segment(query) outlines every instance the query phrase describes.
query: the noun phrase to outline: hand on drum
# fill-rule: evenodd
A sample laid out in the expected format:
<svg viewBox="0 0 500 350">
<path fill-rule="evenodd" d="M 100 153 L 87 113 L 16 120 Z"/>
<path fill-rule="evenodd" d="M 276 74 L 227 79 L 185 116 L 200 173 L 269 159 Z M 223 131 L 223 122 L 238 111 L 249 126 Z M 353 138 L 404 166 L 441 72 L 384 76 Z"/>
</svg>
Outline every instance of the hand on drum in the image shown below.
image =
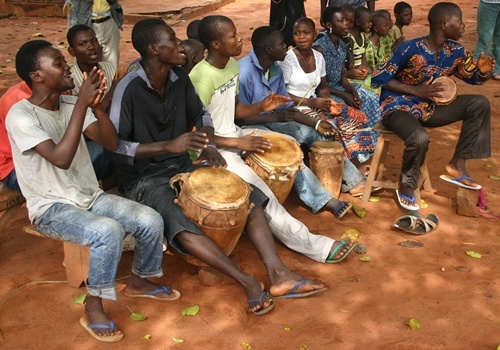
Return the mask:
<svg viewBox="0 0 500 350">
<path fill-rule="evenodd" d="M 335 129 L 332 125 L 331 123 L 322 120 L 318 125 L 317 130 L 321 135 L 329 137 L 329 136 L 333 136 L 336 134 L 336 130 Z"/>
<path fill-rule="evenodd" d="M 208 165 L 209 165 L 214 168 L 226 168 L 227 164 L 225 160 L 215 147 L 208 146 L 208 147 L 204 149 L 197 160 L 193 161 L 193 164 L 198 164 L 204 161 L 206 161 Z"/>
<path fill-rule="evenodd" d="M 491 71 L 495 68 L 496 63 L 494 59 L 490 56 L 485 56 L 484 52 L 481 52 L 481 53 L 477 61 L 477 66 L 481 74 L 484 75 Z"/>
<path fill-rule="evenodd" d="M 200 131 L 196 131 L 196 127 L 193 127 L 193 131 L 185 133 L 173 140 L 173 151 L 170 153 L 186 153 L 190 151 L 201 153 L 208 144 L 209 140 L 206 133 Z"/>
<path fill-rule="evenodd" d="M 254 132 L 243 137 L 239 139 L 238 148 L 243 151 L 252 152 L 264 153 L 266 151 L 271 149 L 272 144 L 266 137 L 256 136 L 258 130 L 254 130 Z"/>
<path fill-rule="evenodd" d="M 415 95 L 419 97 L 428 99 L 435 102 L 435 98 L 442 98 L 443 96 L 442 92 L 444 91 L 444 84 L 440 82 L 431 83 L 435 79 L 432 77 L 426 81 L 416 86 L 417 91 L 416 91 Z"/>
<path fill-rule="evenodd" d="M 271 111 L 281 106 L 290 102 L 291 100 L 289 97 L 272 93 L 264 99 L 260 104 L 262 111 Z"/>
</svg>

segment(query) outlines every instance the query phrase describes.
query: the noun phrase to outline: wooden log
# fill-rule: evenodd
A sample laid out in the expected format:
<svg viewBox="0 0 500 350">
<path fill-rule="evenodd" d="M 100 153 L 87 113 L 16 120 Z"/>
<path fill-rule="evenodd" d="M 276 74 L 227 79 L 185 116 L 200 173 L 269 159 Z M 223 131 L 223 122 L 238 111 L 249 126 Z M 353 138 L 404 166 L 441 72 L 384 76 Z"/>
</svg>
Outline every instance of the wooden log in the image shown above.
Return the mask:
<svg viewBox="0 0 500 350">
<path fill-rule="evenodd" d="M 461 187 L 457 187 L 457 214 L 464 216 L 475 217 L 479 217 L 479 212 L 477 207 L 478 197 L 478 190 L 472 190 Z"/>
</svg>

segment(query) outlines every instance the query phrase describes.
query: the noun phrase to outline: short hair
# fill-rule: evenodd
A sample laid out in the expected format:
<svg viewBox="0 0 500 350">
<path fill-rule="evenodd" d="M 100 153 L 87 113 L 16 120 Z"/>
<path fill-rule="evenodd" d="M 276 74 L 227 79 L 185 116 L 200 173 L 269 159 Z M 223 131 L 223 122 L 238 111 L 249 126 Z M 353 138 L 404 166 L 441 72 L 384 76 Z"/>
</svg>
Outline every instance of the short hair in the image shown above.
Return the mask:
<svg viewBox="0 0 500 350">
<path fill-rule="evenodd" d="M 205 49 L 203 44 L 197 40 L 193 39 L 186 39 L 182 41 L 182 44 L 185 49 L 191 50 L 193 51 L 197 49 L 201 49 L 202 51 Z"/>
<path fill-rule="evenodd" d="M 34 40 L 23 44 L 17 53 L 15 60 L 16 71 L 18 75 L 21 79 L 25 81 L 30 88 L 32 87 L 32 83 L 29 74 L 39 68 L 39 58 L 40 52 L 49 47 L 53 46 L 51 43 L 45 40 Z"/>
<path fill-rule="evenodd" d="M 251 41 L 254 50 L 257 55 L 265 51 L 265 48 L 270 46 L 272 43 L 272 39 L 274 38 L 274 34 L 280 33 L 278 29 L 272 26 L 263 26 L 256 28 L 252 34 Z"/>
<path fill-rule="evenodd" d="M 332 23 L 333 19 L 333 18 L 335 14 L 344 11 L 339 7 L 333 6 L 329 6 L 331 7 L 328 7 L 323 11 L 321 17 L 322 21 L 326 26 L 326 23 Z"/>
<path fill-rule="evenodd" d="M 340 4 L 342 5 L 337 6 L 343 10 L 341 11 L 348 12 L 354 14 L 355 14 L 355 10 L 351 5 L 347 4 Z"/>
<path fill-rule="evenodd" d="M 394 9 L 393 9 L 395 14 L 401 14 L 404 10 L 409 9 L 411 10 L 412 8 L 410 4 L 406 2 L 402 1 L 400 2 L 399 2 L 394 5 Z"/>
<path fill-rule="evenodd" d="M 197 19 L 190 22 L 187 27 L 186 32 L 188 39 L 192 39 L 197 40 L 199 41 L 199 37 L 198 30 L 201 19 Z"/>
<path fill-rule="evenodd" d="M 380 13 L 374 13 L 372 17 L 372 29 L 377 25 L 383 24 L 381 23 L 383 22 L 387 22 L 388 20 L 386 16 L 384 14 Z"/>
<path fill-rule="evenodd" d="M 73 47 L 73 42 L 77 34 L 78 33 L 82 31 L 90 31 L 95 34 L 95 31 L 90 27 L 84 24 L 77 24 L 75 25 L 69 29 L 66 36 L 69 47 Z"/>
<path fill-rule="evenodd" d="M 450 2 L 439 2 L 432 6 L 428 14 L 428 19 L 430 28 L 435 28 L 441 25 L 441 22 L 453 15 L 460 15 L 461 13 L 460 7 L 454 3 Z"/>
<path fill-rule="evenodd" d="M 355 9 L 355 17 L 356 19 L 360 19 L 362 16 L 367 15 L 371 15 L 371 13 L 369 9 L 365 7 L 359 7 Z"/>
<path fill-rule="evenodd" d="M 384 9 L 381 9 L 374 11 L 374 14 L 381 14 L 387 18 L 387 19 L 391 19 L 391 14 L 389 10 Z"/>
<path fill-rule="evenodd" d="M 233 23 L 231 19 L 225 16 L 221 15 L 210 15 L 212 16 L 207 16 L 202 19 L 199 25 L 198 32 L 200 42 L 208 49 L 210 48 L 210 44 L 214 41 L 220 39 L 220 32 L 222 24 L 227 23 Z"/>
<path fill-rule="evenodd" d="M 169 25 L 163 20 L 159 18 L 148 18 L 137 22 L 133 27 L 131 36 L 134 49 L 143 57 L 147 57 L 149 45 L 156 44 L 159 40 L 159 29 L 162 28 L 169 27 Z"/>
<path fill-rule="evenodd" d="M 294 29 L 299 23 L 303 23 L 301 22 L 308 24 L 312 27 L 313 31 L 315 30 L 315 22 L 310 18 L 306 17 L 302 17 L 298 19 L 297 19 L 294 24 Z"/>
</svg>

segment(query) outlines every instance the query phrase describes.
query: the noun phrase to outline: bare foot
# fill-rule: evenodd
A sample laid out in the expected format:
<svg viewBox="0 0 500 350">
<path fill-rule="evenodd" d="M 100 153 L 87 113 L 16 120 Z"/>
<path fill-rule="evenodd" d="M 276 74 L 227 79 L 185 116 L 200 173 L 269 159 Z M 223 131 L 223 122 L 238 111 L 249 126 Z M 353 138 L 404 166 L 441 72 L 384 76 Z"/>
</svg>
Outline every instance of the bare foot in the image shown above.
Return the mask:
<svg viewBox="0 0 500 350">
<path fill-rule="evenodd" d="M 164 286 L 151 282 L 146 279 L 140 277 L 132 274 L 124 290 L 126 296 L 133 297 L 140 297 L 138 296 L 160 300 L 176 300 L 180 297 L 180 293 L 174 289 L 170 289 Z"/>
<path fill-rule="evenodd" d="M 253 313 L 257 315 L 261 315 L 270 311 L 274 303 L 272 299 L 269 295 L 264 289 L 264 285 L 260 282 L 257 282 L 258 288 L 253 284 L 250 288 L 246 290 L 249 305 L 248 310 Z"/>
<path fill-rule="evenodd" d="M 352 188 L 349 191 L 350 195 L 355 197 L 363 194 L 365 188 L 366 180 L 362 180 Z"/>
<path fill-rule="evenodd" d="M 449 164 L 445 166 L 445 169 L 448 174 L 454 178 L 463 177 L 461 176 L 466 176 L 470 178 L 469 174 L 465 166 L 465 161 L 461 162 L 457 162 L 460 164 L 455 165 Z M 474 187 L 478 186 L 478 183 L 477 183 L 471 179 L 469 179 L 465 178 L 458 181 L 468 186 Z"/>
<path fill-rule="evenodd" d="M 85 313 L 86 319 L 89 325 L 99 325 L 110 326 L 112 322 L 103 311 L 102 300 L 101 298 L 88 295 L 86 299 L 85 306 Z M 101 337 L 109 337 L 117 335 L 123 335 L 120 329 L 115 325 L 115 327 L 111 329 L 105 329 L 88 327 L 98 336 Z"/>
<path fill-rule="evenodd" d="M 332 246 L 331 250 L 327 259 L 327 261 L 332 260 L 336 260 L 342 258 L 352 247 L 356 245 L 356 243 L 357 242 L 346 239 L 343 241 L 347 243 L 332 256 L 332 254 L 338 246 L 342 244 L 342 240 L 336 240 Z"/>
<path fill-rule="evenodd" d="M 287 270 L 277 273 L 272 279 L 272 285 L 269 289 L 271 296 L 282 297 L 286 297 L 286 295 L 291 295 L 288 297 L 300 297 L 312 295 L 326 290 L 325 285 L 320 282 L 306 279 L 299 275 Z"/>
</svg>

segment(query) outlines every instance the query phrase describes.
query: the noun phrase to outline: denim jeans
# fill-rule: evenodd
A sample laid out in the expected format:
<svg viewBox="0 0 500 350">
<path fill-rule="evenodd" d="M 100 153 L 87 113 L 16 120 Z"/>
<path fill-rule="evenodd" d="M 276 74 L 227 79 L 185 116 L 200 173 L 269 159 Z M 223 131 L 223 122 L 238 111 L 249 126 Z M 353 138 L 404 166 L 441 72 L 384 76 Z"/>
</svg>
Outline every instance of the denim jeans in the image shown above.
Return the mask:
<svg viewBox="0 0 500 350">
<path fill-rule="evenodd" d="M 482 51 L 487 55 L 491 55 L 496 61 L 496 67 L 492 72 L 493 74 L 500 73 L 500 3 L 486 3 L 479 0 L 477 16 L 477 30 L 478 36 L 475 50 L 474 51 L 474 58 L 478 59 Z"/>
<path fill-rule="evenodd" d="M 63 240 L 90 247 L 90 258 L 88 278 L 86 282 L 88 294 L 93 296 L 115 300 L 116 296 L 115 283 L 117 268 L 122 252 L 123 239 L 127 233 L 135 238 L 135 251 L 132 272 L 142 278 L 162 276 L 163 221 L 160 215 L 152 209 L 118 196 L 102 193 L 96 200 L 89 211 L 83 210 L 72 205 L 63 203 L 55 203 L 43 214 L 34 221 L 37 230 L 49 237 Z"/>
<path fill-rule="evenodd" d="M 15 191 L 20 192 L 21 192 L 17 179 L 16 171 L 14 168 L 5 178 L 1 180 L 5 185 L 8 188 Z"/>
</svg>

